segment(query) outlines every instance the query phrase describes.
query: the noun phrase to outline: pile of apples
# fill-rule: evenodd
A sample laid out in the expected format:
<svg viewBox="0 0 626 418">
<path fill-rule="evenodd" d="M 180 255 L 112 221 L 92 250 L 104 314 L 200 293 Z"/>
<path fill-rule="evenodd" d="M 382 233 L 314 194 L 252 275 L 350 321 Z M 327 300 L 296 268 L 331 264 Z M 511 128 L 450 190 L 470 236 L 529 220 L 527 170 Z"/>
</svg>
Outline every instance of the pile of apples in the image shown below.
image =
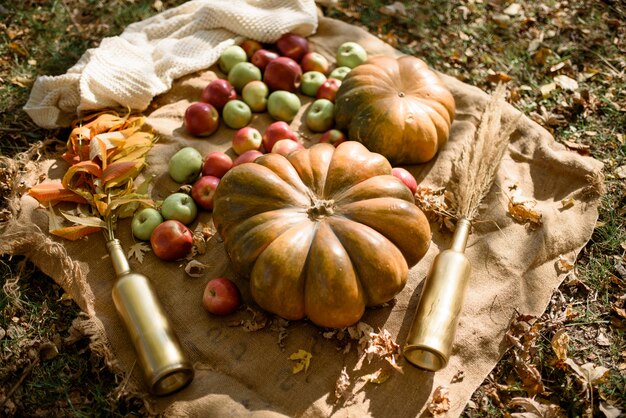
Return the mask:
<svg viewBox="0 0 626 418">
<path fill-rule="evenodd" d="M 251 150 L 286 153 L 298 148 L 293 145 L 281 143 L 276 150 L 258 141 L 262 134 L 254 128 L 248 127 L 254 113 L 267 112 L 274 120 L 288 123 L 292 121 L 302 106 L 299 94 L 316 99 L 308 108 L 305 117 L 306 126 L 314 133 L 323 133 L 319 141 L 337 144 L 347 139 L 342 132 L 334 129 L 334 101 L 342 81 L 352 68 L 363 63 L 368 58 L 365 49 L 356 42 L 345 42 L 336 50 L 336 65 L 331 69 L 331 63 L 322 54 L 312 51 L 306 38 L 293 33 L 287 33 L 280 37 L 273 46 L 265 46 L 255 40 L 247 39 L 240 45 L 234 45 L 225 49 L 220 56 L 218 66 L 227 77 L 211 81 L 202 92 L 200 100 L 189 105 L 184 116 L 184 126 L 189 134 L 199 137 L 211 136 L 222 122 L 230 128 L 238 130 L 233 136 L 233 149 L 238 155 Z M 296 135 L 294 141 L 298 143 Z"/>
</svg>

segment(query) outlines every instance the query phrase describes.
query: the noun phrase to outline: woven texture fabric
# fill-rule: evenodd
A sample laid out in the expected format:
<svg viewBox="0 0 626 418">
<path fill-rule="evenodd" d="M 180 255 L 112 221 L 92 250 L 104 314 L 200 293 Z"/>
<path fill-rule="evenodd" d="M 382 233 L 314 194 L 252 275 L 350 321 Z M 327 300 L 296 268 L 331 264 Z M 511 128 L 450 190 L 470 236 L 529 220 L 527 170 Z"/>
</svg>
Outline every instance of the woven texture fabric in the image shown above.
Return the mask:
<svg viewBox="0 0 626 418">
<path fill-rule="evenodd" d="M 40 76 L 35 82 L 29 99 L 24 109 L 37 125 L 47 128 L 67 126 L 79 112 L 110 107 L 119 107 L 142 111 L 146 109 L 154 97 L 169 90 L 174 79 L 208 67 L 215 63 L 223 50 L 248 38 L 264 42 L 274 42 L 285 32 L 294 32 L 304 36 L 314 33 L 317 27 L 317 11 L 314 0 L 196 0 L 166 11 L 146 20 L 129 25 L 121 35 L 103 39 L 99 47 L 88 50 L 66 74 L 58 76 Z"/>
</svg>

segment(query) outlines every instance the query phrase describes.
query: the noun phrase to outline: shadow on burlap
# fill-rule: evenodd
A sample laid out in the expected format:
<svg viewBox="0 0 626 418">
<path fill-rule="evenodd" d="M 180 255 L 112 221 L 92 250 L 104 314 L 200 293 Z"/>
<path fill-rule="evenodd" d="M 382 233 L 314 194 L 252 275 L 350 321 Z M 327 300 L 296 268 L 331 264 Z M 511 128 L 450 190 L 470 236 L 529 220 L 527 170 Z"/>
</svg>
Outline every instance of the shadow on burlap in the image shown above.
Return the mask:
<svg viewBox="0 0 626 418">
<path fill-rule="evenodd" d="M 78 242 L 63 242 L 47 234 L 48 226 L 47 211 L 26 195 L 14 203 L 21 209 L 15 219 L 4 226 L 0 253 L 25 255 L 67 291 L 87 315 L 76 324 L 91 336 L 95 347 L 118 373 L 131 373 L 128 389 L 144 395 L 152 410 L 171 416 L 246 416 L 250 415 L 410 417 L 428 415 L 427 405 L 433 391 L 442 384 L 450 388 L 450 416 L 458 416 L 473 393 L 508 348 L 505 333 L 515 313 L 540 316 L 565 275 L 558 267 L 559 255 L 572 263 L 593 232 L 601 190 L 601 163 L 567 150 L 538 125 L 522 116 L 498 172 L 496 182 L 484 204 L 466 252 L 473 269 L 452 356 L 446 369 L 436 373 L 421 371 L 402 361 L 403 373 L 394 373 L 384 384 L 365 383 L 358 378 L 381 368 L 381 362 L 360 362 L 355 346 L 346 353 L 337 349 L 338 340 L 324 338 L 322 330 L 305 321 L 290 322 L 283 347 L 278 344 L 280 332 L 269 327 L 251 333 L 231 322 L 251 319 L 251 312 L 242 309 L 229 318 L 215 318 L 202 311 L 201 298 L 205 283 L 214 276 L 232 277 L 243 291 L 244 302 L 254 307 L 245 279 L 235 276 L 217 235 L 210 240 L 207 251 L 195 259 L 209 266 L 203 278 L 192 278 L 183 271 L 186 262 L 163 262 L 149 252 L 142 264 L 131 258 L 131 268 L 150 277 L 190 360 L 194 363 L 196 377 L 190 386 L 177 394 L 157 399 L 146 395 L 132 346 L 110 299 L 114 276 L 102 237 L 98 233 Z M 229 149 L 234 131 L 222 125 L 217 133 L 207 139 L 190 138 L 182 128 L 182 115 L 189 102 L 197 100 L 207 82 L 219 76 L 213 69 L 177 81 L 171 91 L 155 99 L 147 119 L 160 138 L 149 156 L 144 175 L 154 175 L 152 197 L 160 200 L 179 188 L 167 175 L 167 160 L 183 146 L 194 146 L 203 153 Z M 457 113 L 448 145 L 427 165 L 407 167 L 427 187 L 445 187 L 451 180 L 451 167 L 465 141 L 471 140 L 488 95 L 451 77 L 440 75 L 456 99 Z M 406 286 L 388 306 L 368 310 L 361 320 L 375 329 L 387 329 L 398 343 L 404 343 L 417 303 L 422 282 L 435 256 L 449 245 L 450 235 L 433 226 L 433 239 L 429 252 L 412 270 Z M 322 17 L 316 34 L 310 38 L 313 48 L 333 61 L 334 51 L 344 41 L 356 41 L 365 46 L 370 55 L 400 53 L 360 28 Z M 508 186 L 516 183 L 526 197 L 537 200 L 536 210 L 543 214 L 543 225 L 535 229 L 515 221 L 507 214 Z M 37 183 L 41 174 L 52 180 L 60 179 L 67 167 L 61 159 L 29 162 L 22 179 L 28 187 Z M 289 355 L 301 349 L 313 353 L 309 371 L 293 375 Z M 350 378 L 350 400 L 335 399 L 335 385 L 344 366 Z M 305 147 L 314 144 L 319 136 L 308 131 L 302 122 L 305 105 L 291 126 L 303 136 Z M 127 251 L 134 244 L 128 220 L 120 222 L 117 233 Z M 271 121 L 266 114 L 256 114 L 251 124 L 262 131 Z M 503 118 L 515 118 L 520 113 L 508 104 Z M 561 199 L 575 197 L 575 205 L 563 210 Z M 211 213 L 201 213 L 200 222 L 209 222 Z M 452 379 L 463 371 L 463 379 Z M 312 100 L 303 97 L 303 105 Z"/>
</svg>

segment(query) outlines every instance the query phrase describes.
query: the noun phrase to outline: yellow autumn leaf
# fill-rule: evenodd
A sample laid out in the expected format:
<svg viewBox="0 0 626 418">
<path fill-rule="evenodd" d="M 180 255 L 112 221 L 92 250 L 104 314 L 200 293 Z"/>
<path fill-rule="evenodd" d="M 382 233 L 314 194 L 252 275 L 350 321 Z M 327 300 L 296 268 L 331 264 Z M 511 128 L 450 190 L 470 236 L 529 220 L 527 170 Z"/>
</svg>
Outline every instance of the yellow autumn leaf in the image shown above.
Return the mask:
<svg viewBox="0 0 626 418">
<path fill-rule="evenodd" d="M 564 362 L 568 357 L 567 352 L 568 344 L 570 340 L 569 335 L 565 331 L 565 329 L 560 329 L 562 330 L 557 331 L 551 340 L 551 345 L 559 361 Z"/>
<path fill-rule="evenodd" d="M 293 353 L 289 356 L 289 359 L 298 362 L 293 366 L 292 373 L 296 374 L 304 370 L 305 372 L 308 371 L 312 357 L 312 354 L 300 348 L 297 352 Z"/>
</svg>

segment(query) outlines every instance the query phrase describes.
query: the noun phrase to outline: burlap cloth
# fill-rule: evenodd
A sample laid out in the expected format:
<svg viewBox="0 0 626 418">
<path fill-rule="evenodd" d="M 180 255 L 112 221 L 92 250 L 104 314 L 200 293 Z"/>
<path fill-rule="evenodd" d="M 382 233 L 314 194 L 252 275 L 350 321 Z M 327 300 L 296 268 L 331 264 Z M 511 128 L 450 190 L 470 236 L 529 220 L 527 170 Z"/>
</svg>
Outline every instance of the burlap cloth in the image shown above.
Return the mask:
<svg viewBox="0 0 626 418">
<path fill-rule="evenodd" d="M 436 373 L 424 372 L 402 361 L 403 373 L 395 372 L 384 384 L 366 383 L 358 378 L 382 367 L 380 361 L 360 361 L 355 347 L 346 353 L 337 349 L 338 340 L 324 338 L 323 330 L 303 321 L 289 323 L 283 350 L 278 343 L 279 332 L 268 327 L 252 333 L 230 322 L 251 319 L 251 312 L 242 309 L 229 318 L 215 318 L 203 311 L 200 301 L 206 281 L 215 276 L 233 277 L 243 291 L 244 302 L 254 307 L 245 279 L 235 277 L 218 237 L 210 239 L 208 251 L 195 259 L 210 266 L 202 278 L 191 278 L 182 270 L 186 262 L 163 262 L 149 252 L 142 264 L 131 258 L 131 266 L 151 279 L 197 374 L 191 385 L 173 396 L 157 399 L 146 396 L 154 411 L 164 411 L 166 416 L 246 416 L 250 415 L 411 417 L 428 414 L 427 407 L 433 391 L 440 385 L 449 387 L 450 416 L 459 416 L 472 394 L 508 348 L 505 333 L 515 313 L 540 316 L 566 273 L 559 268 L 559 256 L 572 263 L 592 234 L 597 217 L 601 163 L 591 158 L 581 156 L 556 143 L 549 133 L 527 118 L 522 117 L 498 172 L 495 184 L 486 200 L 466 251 L 473 268 L 452 357 L 446 369 Z M 132 346 L 110 299 L 114 275 L 100 233 L 78 242 L 59 241 L 47 234 L 49 218 L 30 196 L 22 196 L 19 216 L 4 229 L 0 253 L 24 254 L 65 289 L 88 316 L 82 325 L 92 336 L 95 348 L 104 354 L 118 372 L 133 373 L 126 387 L 141 393 L 144 389 Z M 154 100 L 148 120 L 161 138 L 150 153 L 145 175 L 156 175 L 151 195 L 158 200 L 179 188 L 167 175 L 167 160 L 182 146 L 194 146 L 204 153 L 215 150 L 228 150 L 234 131 L 223 126 L 212 136 L 203 140 L 188 136 L 182 128 L 182 116 L 188 103 L 198 98 L 201 90 L 217 73 L 208 71 L 178 80 L 169 92 Z M 457 112 L 449 142 L 430 164 L 408 167 L 426 187 L 446 186 L 451 179 L 451 164 L 459 155 L 463 142 L 471 139 L 488 96 L 483 91 L 442 74 L 444 82 L 456 98 Z M 433 225 L 433 240 L 427 256 L 411 270 L 406 287 L 389 306 L 368 310 L 362 320 L 377 330 L 386 328 L 397 342 L 403 345 L 415 310 L 423 280 L 435 256 L 449 245 L 450 235 Z M 371 54 L 400 54 L 393 48 L 359 28 L 332 19 L 320 18 L 318 32 L 310 38 L 314 49 L 334 61 L 334 51 L 344 41 L 358 41 Z M 543 215 L 543 225 L 534 229 L 513 219 L 507 212 L 509 187 L 516 183 L 524 196 L 537 201 L 535 209 Z M 26 185 L 36 184 L 40 174 L 58 180 L 67 167 L 60 159 L 31 163 L 23 179 Z M 289 355 L 301 349 L 313 354 L 308 372 L 293 374 Z M 345 366 L 352 394 L 349 400 L 335 398 L 335 384 Z M 315 143 L 318 136 L 307 131 L 302 122 L 304 107 L 291 125 L 306 138 L 305 145 Z M 128 221 L 122 221 L 117 233 L 127 250 L 133 243 Z M 270 120 L 266 114 L 256 114 L 251 125 L 263 130 Z M 506 120 L 520 113 L 507 104 Z M 564 207 L 561 200 L 574 197 L 574 206 Z M 203 211 L 199 219 L 206 223 L 212 214 Z"/>
</svg>

